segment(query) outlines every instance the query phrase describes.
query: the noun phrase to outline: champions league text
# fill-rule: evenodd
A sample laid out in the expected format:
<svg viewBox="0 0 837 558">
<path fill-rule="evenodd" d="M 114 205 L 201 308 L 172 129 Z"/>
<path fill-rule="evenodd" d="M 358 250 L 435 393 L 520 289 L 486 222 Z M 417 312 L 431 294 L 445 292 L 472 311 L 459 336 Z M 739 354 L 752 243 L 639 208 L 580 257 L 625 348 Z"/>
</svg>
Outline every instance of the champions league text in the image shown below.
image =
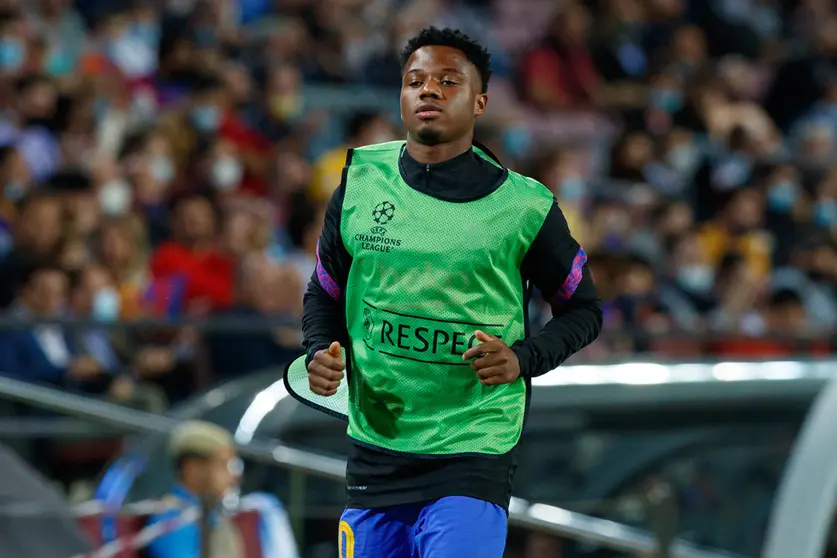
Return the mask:
<svg viewBox="0 0 837 558">
<path fill-rule="evenodd" d="M 361 249 L 387 253 L 389 253 L 393 247 L 399 247 L 401 244 L 401 239 L 389 238 L 382 236 L 378 236 L 360 233 L 357 233 L 354 238 L 360 245 Z"/>
</svg>

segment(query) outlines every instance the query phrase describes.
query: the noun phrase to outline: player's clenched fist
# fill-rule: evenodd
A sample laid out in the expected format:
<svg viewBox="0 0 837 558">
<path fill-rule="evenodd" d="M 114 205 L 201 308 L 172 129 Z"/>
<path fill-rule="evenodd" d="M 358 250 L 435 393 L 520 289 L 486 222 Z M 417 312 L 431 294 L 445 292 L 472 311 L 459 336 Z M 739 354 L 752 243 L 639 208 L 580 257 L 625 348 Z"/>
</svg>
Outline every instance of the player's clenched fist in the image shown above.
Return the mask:
<svg viewBox="0 0 837 558">
<path fill-rule="evenodd" d="M 327 350 L 321 350 L 316 352 L 313 357 L 307 368 L 308 372 L 309 386 L 312 392 L 322 396 L 330 396 L 335 394 L 340 383 L 344 376 L 344 372 L 345 366 L 342 359 L 341 347 L 338 342 L 333 342 Z"/>
<path fill-rule="evenodd" d="M 513 350 L 501 339 L 478 330 L 475 334 L 476 339 L 482 343 L 467 350 L 463 355 L 463 360 L 475 359 L 469 366 L 476 371 L 482 385 L 497 385 L 510 383 L 516 380 L 520 375 L 519 360 Z"/>
</svg>

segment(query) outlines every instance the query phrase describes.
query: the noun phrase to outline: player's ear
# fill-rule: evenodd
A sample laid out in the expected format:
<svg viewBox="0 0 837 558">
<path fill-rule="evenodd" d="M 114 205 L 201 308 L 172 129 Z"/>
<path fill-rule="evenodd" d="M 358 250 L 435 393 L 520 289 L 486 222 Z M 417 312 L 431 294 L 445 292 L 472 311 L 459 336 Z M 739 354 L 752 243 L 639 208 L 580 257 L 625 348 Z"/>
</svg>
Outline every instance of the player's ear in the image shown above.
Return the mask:
<svg viewBox="0 0 837 558">
<path fill-rule="evenodd" d="M 488 95 L 483 93 L 484 94 L 480 94 L 476 97 L 475 104 L 475 116 L 479 116 L 483 115 L 486 109 L 488 101 Z"/>
</svg>

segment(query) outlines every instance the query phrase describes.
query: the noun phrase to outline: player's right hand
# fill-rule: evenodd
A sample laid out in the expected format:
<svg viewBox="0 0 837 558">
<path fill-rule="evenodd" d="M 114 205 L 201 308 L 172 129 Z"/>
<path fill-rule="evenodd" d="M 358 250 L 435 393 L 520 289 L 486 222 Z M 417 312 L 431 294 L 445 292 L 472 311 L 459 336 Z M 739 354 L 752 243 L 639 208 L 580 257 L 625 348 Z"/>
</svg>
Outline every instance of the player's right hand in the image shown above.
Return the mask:
<svg viewBox="0 0 837 558">
<path fill-rule="evenodd" d="M 310 391 L 322 396 L 330 396 L 335 394 L 340 383 L 344 376 L 344 372 L 345 366 L 343 362 L 340 343 L 334 341 L 327 350 L 321 350 L 316 352 L 307 367 L 308 373 Z"/>
</svg>

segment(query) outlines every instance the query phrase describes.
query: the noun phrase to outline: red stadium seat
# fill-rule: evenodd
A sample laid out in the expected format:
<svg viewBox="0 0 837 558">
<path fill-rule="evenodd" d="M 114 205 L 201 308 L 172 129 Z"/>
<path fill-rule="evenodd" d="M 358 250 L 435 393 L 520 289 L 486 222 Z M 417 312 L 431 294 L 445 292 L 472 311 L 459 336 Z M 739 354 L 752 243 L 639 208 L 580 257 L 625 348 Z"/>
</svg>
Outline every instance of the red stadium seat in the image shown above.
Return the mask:
<svg viewBox="0 0 837 558">
<path fill-rule="evenodd" d="M 262 558 L 262 554 L 259 530 L 259 516 L 257 511 L 247 511 L 236 514 L 232 519 L 241 532 L 246 558 Z M 119 538 L 129 538 L 141 532 L 150 517 L 146 515 L 122 514 L 117 519 L 117 534 Z M 97 547 L 102 545 L 101 521 L 102 514 L 82 516 L 78 520 L 79 525 Z M 135 550 L 127 550 L 118 554 L 115 558 L 141 558 L 143 552 Z"/>
</svg>

